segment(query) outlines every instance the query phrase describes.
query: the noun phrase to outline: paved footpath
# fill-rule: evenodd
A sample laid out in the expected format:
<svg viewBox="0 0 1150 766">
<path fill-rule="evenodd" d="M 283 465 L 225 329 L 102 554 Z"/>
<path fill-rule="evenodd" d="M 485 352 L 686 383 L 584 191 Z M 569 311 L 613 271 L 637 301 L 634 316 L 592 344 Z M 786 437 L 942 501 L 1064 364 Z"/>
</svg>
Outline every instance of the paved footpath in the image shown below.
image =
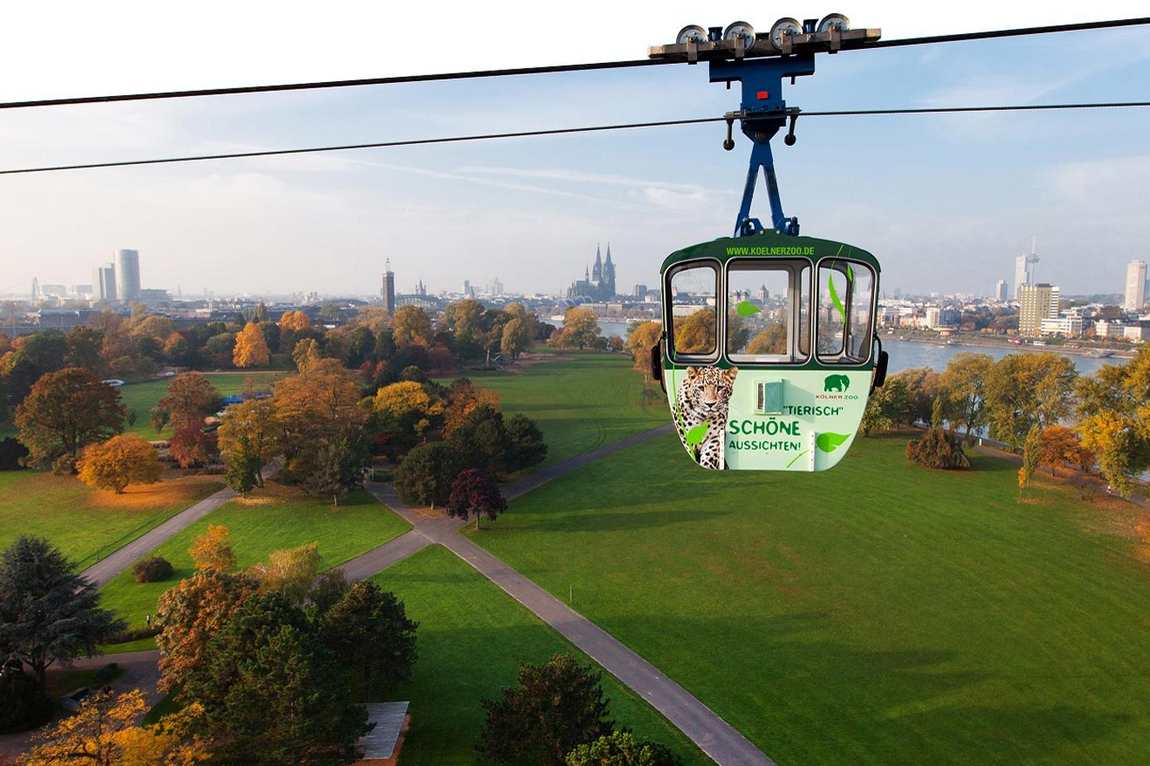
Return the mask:
<svg viewBox="0 0 1150 766">
<path fill-rule="evenodd" d="M 735 729 L 696 698 L 624 644 L 460 533 L 463 522 L 403 503 L 389 484 L 369 483 L 371 493 L 414 526 L 412 531 L 343 565 L 342 569 L 351 580 L 370 576 L 433 543 L 442 544 L 558 632 L 661 713 L 720 766 L 773 766 L 773 762 Z M 514 498 L 550 480 L 617 451 L 671 432 L 671 427 L 659 427 L 549 467 L 508 487 L 507 497 Z"/>
</svg>

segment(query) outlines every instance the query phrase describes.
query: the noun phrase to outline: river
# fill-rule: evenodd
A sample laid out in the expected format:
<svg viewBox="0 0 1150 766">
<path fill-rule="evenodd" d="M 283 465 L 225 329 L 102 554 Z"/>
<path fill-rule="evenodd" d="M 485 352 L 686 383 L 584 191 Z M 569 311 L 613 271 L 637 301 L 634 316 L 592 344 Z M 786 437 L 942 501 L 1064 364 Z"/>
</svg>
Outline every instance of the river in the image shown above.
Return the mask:
<svg viewBox="0 0 1150 766">
<path fill-rule="evenodd" d="M 939 345 L 928 343 L 909 341 L 902 341 L 884 336 L 882 339 L 883 347 L 890 355 L 889 371 L 893 373 L 910 368 L 925 367 L 940 371 L 944 369 L 952 357 L 959 353 L 966 352 L 984 353 L 996 360 L 1012 353 L 1034 353 L 1008 347 L 956 345 Z M 1127 360 L 1122 357 L 1097 358 L 1066 353 L 1080 375 L 1091 375 L 1106 364 L 1117 365 L 1124 364 Z M 1056 347 L 1049 347 L 1045 350 L 1057 353 Z"/>
</svg>

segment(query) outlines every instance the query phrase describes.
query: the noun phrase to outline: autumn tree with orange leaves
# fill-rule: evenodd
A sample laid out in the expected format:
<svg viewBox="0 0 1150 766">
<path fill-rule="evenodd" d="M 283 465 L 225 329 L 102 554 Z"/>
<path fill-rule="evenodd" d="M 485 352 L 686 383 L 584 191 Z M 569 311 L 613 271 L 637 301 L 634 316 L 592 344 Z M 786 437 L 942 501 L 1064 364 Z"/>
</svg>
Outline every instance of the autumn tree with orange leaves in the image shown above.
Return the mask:
<svg viewBox="0 0 1150 766">
<path fill-rule="evenodd" d="M 104 442 L 86 447 L 78 464 L 79 479 L 89 486 L 102 489 L 110 489 L 120 495 L 129 484 L 150 484 L 159 481 L 163 469 L 155 450 L 148 441 L 136 434 L 121 434 Z"/>
<path fill-rule="evenodd" d="M 265 337 L 258 324 L 254 322 L 248 322 L 241 332 L 237 334 L 233 351 L 233 363 L 236 368 L 264 367 L 270 363 L 270 354 Z"/>
<path fill-rule="evenodd" d="M 161 653 L 159 666 L 161 673 L 160 690 L 171 691 L 181 686 L 188 673 L 202 661 L 208 642 L 221 629 L 240 606 L 259 589 L 259 582 L 249 575 L 202 569 L 162 594 L 158 605 L 155 623 L 160 629 L 155 641 Z"/>
<path fill-rule="evenodd" d="M 208 570 L 226 572 L 236 568 L 236 558 L 230 542 L 230 531 L 227 526 L 214 524 L 208 526 L 207 530 L 196 538 L 189 549 L 189 553 L 195 564 L 197 570 Z"/>
<path fill-rule="evenodd" d="M 135 689 L 115 695 L 112 691 L 98 691 L 84 700 L 75 714 L 64 718 L 35 737 L 32 747 L 18 762 L 24 766 L 61 766 L 65 764 L 80 766 L 151 766 L 158 763 L 167 766 L 192 766 L 209 761 L 210 753 L 206 740 L 193 732 L 203 714 L 203 707 L 194 703 L 177 712 L 164 717 L 158 724 L 144 726 L 137 723 L 149 707 L 141 691 Z"/>
</svg>

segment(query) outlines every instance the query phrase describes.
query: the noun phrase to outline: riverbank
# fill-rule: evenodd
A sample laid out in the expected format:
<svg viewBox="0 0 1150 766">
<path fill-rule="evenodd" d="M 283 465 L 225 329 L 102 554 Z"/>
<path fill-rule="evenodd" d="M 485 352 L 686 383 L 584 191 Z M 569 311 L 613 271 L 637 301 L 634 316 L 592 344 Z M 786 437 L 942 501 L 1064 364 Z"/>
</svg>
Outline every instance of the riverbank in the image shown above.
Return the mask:
<svg viewBox="0 0 1150 766">
<path fill-rule="evenodd" d="M 990 348 L 1001 349 L 1008 352 L 1050 352 L 1095 359 L 1115 359 L 1128 360 L 1137 353 L 1132 349 L 1117 349 L 1059 345 L 1044 345 L 1038 346 L 1028 343 L 1016 344 L 1004 337 L 961 336 L 957 338 L 925 337 L 910 335 L 880 335 L 884 343 L 893 340 L 906 343 L 919 343 L 929 345 L 950 347 L 961 346 L 979 348 Z"/>
</svg>

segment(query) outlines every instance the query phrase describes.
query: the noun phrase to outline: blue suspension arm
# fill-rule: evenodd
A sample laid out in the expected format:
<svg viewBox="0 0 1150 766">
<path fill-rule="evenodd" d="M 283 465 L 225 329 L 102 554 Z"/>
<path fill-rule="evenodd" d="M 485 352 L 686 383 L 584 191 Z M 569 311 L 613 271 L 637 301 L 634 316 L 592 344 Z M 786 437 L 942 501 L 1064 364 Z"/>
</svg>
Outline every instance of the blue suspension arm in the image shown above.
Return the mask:
<svg viewBox="0 0 1150 766">
<path fill-rule="evenodd" d="M 814 54 L 803 54 L 777 58 L 747 59 L 736 61 L 713 61 L 710 65 L 710 81 L 739 81 L 742 87 L 741 112 L 728 114 L 728 123 L 737 118 L 740 122 L 742 131 L 753 143 L 742 199 L 735 227 L 734 236 L 745 236 L 761 232 L 763 227 L 759 220 L 750 215 L 759 169 L 763 172 L 771 211 L 771 227 L 780 234 L 799 235 L 798 219 L 784 216 L 770 141 L 790 118 L 792 122 L 798 110 L 788 110 L 782 96 L 782 79 L 814 74 Z M 787 143 L 793 143 L 793 136 L 788 136 Z M 733 148 L 733 142 L 729 141 L 725 145 Z"/>
</svg>

